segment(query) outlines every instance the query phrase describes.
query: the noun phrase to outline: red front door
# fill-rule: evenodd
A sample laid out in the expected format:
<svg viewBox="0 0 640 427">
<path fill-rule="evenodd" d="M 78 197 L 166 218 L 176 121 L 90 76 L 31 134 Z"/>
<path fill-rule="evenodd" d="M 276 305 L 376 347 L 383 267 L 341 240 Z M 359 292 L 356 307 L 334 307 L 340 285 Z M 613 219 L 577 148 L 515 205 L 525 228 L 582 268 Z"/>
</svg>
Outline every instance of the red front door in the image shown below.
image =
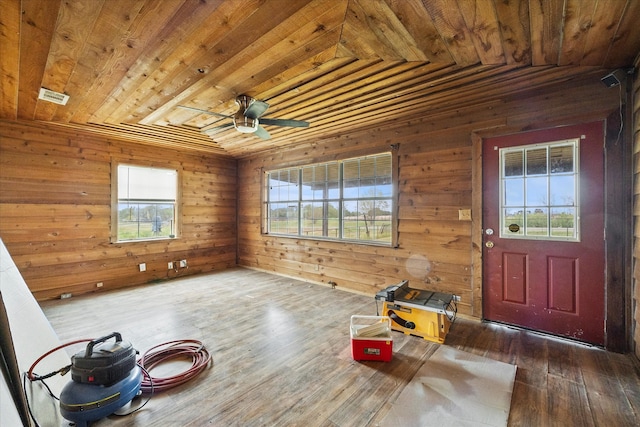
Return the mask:
<svg viewBox="0 0 640 427">
<path fill-rule="evenodd" d="M 600 345 L 604 344 L 605 271 L 604 238 L 603 157 L 604 131 L 602 122 L 591 123 L 484 139 L 483 146 L 483 308 L 485 318 Z"/>
</svg>

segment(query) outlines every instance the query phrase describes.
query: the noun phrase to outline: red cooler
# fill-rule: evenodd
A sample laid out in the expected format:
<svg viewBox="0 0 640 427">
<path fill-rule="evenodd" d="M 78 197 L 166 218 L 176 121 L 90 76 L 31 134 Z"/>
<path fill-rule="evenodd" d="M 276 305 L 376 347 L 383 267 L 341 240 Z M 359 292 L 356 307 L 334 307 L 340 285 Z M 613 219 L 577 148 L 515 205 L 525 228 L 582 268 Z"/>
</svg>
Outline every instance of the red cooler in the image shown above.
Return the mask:
<svg viewBox="0 0 640 427">
<path fill-rule="evenodd" d="M 391 335 L 391 325 L 389 317 L 385 316 L 375 316 L 353 315 L 351 318 L 350 335 L 351 339 L 351 351 L 353 359 L 357 361 L 361 361 L 368 360 L 389 362 L 392 358 L 392 353 L 393 341 Z"/>
</svg>

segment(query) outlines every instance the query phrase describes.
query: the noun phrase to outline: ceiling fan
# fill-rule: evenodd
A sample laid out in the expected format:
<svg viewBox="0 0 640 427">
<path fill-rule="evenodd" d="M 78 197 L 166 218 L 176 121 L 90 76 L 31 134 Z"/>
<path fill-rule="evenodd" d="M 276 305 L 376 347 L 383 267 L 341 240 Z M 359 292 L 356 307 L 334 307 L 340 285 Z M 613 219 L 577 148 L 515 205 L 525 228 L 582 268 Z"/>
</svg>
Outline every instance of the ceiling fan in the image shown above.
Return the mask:
<svg viewBox="0 0 640 427">
<path fill-rule="evenodd" d="M 243 133 L 252 133 L 263 139 L 270 139 L 270 134 L 259 124 L 289 127 L 308 127 L 309 123 L 305 121 L 282 119 L 264 118 L 261 116 L 265 113 L 269 106 L 266 102 L 257 100 L 247 95 L 240 95 L 234 100 L 239 107 L 238 111 L 232 116 L 186 106 L 178 105 L 179 108 L 187 109 L 201 113 L 225 118 L 232 119 L 232 123 L 228 123 L 202 131 L 208 134 L 218 130 L 234 126 L 237 131 Z"/>
</svg>

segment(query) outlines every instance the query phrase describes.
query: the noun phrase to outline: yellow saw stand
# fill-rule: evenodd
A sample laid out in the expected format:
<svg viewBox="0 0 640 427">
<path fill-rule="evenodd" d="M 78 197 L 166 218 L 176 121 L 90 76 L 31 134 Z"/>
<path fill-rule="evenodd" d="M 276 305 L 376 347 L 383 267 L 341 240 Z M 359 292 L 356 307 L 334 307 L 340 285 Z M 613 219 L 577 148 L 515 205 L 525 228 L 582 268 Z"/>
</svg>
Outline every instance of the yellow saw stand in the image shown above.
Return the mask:
<svg viewBox="0 0 640 427">
<path fill-rule="evenodd" d="M 383 301 L 383 309 L 382 314 L 391 318 L 391 329 L 408 334 L 422 337 L 426 340 L 443 343 L 448 332 L 451 324 L 455 319 L 457 309 L 454 300 L 454 295 L 445 293 L 410 288 L 408 281 L 404 280 L 398 284 L 390 286 L 377 293 L 375 297 L 376 301 Z"/>
</svg>

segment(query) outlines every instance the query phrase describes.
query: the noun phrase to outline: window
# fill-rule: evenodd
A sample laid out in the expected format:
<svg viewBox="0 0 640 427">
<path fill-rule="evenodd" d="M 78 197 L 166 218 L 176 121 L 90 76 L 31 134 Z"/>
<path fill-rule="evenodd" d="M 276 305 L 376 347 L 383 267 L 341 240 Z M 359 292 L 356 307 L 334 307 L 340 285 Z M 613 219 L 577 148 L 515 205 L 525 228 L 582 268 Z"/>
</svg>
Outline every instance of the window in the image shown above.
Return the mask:
<svg viewBox="0 0 640 427">
<path fill-rule="evenodd" d="M 500 150 L 501 174 L 501 224 L 500 237 L 508 238 L 579 241 L 579 236 L 578 145 L 579 139 L 520 147 L 504 148 Z"/>
<path fill-rule="evenodd" d="M 117 168 L 117 220 L 113 222 L 117 224 L 117 241 L 148 240 L 154 239 L 173 238 L 176 234 L 177 178 L 177 171 L 172 169 L 164 169 L 120 164 Z"/>
<path fill-rule="evenodd" d="M 265 211 L 267 233 L 278 235 L 353 241 L 389 245 L 395 245 L 395 229 L 394 174 L 393 157 L 390 152 L 376 155 L 302 166 L 266 172 Z"/>
</svg>

